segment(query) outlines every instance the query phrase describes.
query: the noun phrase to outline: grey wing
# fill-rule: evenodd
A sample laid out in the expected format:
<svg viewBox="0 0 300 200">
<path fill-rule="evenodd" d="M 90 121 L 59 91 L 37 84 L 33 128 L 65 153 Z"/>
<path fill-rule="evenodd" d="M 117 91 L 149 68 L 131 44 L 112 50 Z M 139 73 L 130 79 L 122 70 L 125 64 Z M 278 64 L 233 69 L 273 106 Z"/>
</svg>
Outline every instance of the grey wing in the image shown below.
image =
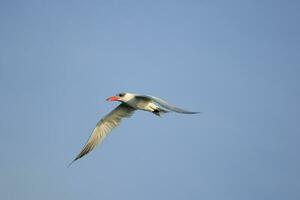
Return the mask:
<svg viewBox="0 0 300 200">
<path fill-rule="evenodd" d="M 99 121 L 90 136 L 88 140 L 80 152 L 75 159 L 71 162 L 69 166 L 75 161 L 92 151 L 95 146 L 100 143 L 113 128 L 117 127 L 119 123 L 120 123 L 122 118 L 126 117 L 130 117 L 133 113 L 135 109 L 123 103 L 116 108 L 111 112 Z"/>
<path fill-rule="evenodd" d="M 140 98 L 145 98 L 151 100 L 155 103 L 164 108 L 174 112 L 186 114 L 196 114 L 201 112 L 193 112 L 182 109 L 170 104 L 163 100 L 159 98 L 153 96 L 147 95 L 138 95 L 135 97 Z"/>
</svg>

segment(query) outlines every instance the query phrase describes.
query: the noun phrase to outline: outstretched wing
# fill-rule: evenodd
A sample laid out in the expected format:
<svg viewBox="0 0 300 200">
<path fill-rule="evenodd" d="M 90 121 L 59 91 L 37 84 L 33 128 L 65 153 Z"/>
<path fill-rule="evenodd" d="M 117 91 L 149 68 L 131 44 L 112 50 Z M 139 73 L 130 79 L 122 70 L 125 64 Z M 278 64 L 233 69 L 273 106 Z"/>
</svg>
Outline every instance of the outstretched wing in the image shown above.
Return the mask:
<svg viewBox="0 0 300 200">
<path fill-rule="evenodd" d="M 79 159 L 93 150 L 94 147 L 101 142 L 112 129 L 118 126 L 122 119 L 122 118 L 126 117 L 130 117 L 133 113 L 135 109 L 123 103 L 122 103 L 111 112 L 99 121 L 90 136 L 88 140 L 84 146 L 81 151 L 77 156 L 70 164 L 69 166 L 75 161 Z"/>
<path fill-rule="evenodd" d="M 155 103 L 164 108 L 174 112 L 185 114 L 196 114 L 201 112 L 193 112 L 182 109 L 170 104 L 163 100 L 159 98 L 153 96 L 147 95 L 136 95 L 136 98 L 142 98 L 146 99 L 151 100 Z"/>
</svg>

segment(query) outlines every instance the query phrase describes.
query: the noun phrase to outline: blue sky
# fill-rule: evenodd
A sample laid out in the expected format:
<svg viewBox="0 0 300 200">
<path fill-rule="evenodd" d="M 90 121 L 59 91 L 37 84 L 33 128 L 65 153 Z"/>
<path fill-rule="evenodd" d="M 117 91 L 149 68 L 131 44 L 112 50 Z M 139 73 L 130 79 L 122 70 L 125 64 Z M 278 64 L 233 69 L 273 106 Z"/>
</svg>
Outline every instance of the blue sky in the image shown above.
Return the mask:
<svg viewBox="0 0 300 200">
<path fill-rule="evenodd" d="M 0 110 L 0 149 L 1 153 L 0 172 L 0 198 L 13 200 L 58 199 L 82 199 L 87 197 L 93 199 L 166 199 L 247 200 L 284 199 L 295 200 L 300 198 L 299 117 L 300 112 L 299 49 L 300 42 L 299 15 L 300 1 L 233 1 L 48 1 L 4 1 L 0 2 Z M 107 103 L 105 98 L 121 91 L 127 91 L 158 96 L 188 110 L 203 111 L 201 115 L 166 114 L 162 119 L 146 112 L 138 112 L 129 120 L 125 120 L 90 154 L 67 168 L 67 164 L 77 155 L 99 119 L 115 107 L 118 103 Z"/>
</svg>

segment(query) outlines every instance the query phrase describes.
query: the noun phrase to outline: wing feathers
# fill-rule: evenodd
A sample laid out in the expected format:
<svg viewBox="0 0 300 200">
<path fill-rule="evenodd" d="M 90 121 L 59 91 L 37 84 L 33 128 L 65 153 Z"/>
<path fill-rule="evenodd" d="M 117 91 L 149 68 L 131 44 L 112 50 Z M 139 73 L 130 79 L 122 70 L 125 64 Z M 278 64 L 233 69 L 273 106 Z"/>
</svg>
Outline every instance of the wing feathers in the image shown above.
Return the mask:
<svg viewBox="0 0 300 200">
<path fill-rule="evenodd" d="M 193 112 L 182 109 L 170 104 L 163 100 L 159 98 L 153 96 L 147 95 L 139 95 L 135 97 L 140 98 L 145 98 L 151 100 L 156 103 L 160 106 L 171 111 L 184 114 L 196 114 L 200 112 Z"/>
<path fill-rule="evenodd" d="M 99 121 L 90 136 L 88 140 L 84 146 L 81 151 L 77 156 L 70 164 L 69 166 L 74 162 L 82 157 L 92 151 L 95 146 L 100 143 L 113 128 L 117 127 L 119 123 L 120 123 L 122 118 L 126 117 L 130 117 L 133 113 L 135 109 L 123 103 L 116 108 L 111 112 Z"/>
</svg>

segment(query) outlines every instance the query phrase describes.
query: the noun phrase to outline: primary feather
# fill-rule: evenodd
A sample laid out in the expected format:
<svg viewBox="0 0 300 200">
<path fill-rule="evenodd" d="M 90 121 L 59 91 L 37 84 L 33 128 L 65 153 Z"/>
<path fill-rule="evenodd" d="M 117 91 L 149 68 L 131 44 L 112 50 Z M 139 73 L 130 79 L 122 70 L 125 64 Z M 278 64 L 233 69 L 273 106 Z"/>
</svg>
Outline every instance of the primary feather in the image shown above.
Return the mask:
<svg viewBox="0 0 300 200">
<path fill-rule="evenodd" d="M 101 142 L 112 129 L 118 126 L 121 121 L 122 118 L 126 117 L 130 117 L 133 113 L 135 109 L 123 103 L 122 103 L 111 112 L 99 121 L 90 136 L 88 140 L 80 152 L 77 156 L 70 164 L 70 165 L 74 162 L 90 152 L 97 144 Z"/>
</svg>

